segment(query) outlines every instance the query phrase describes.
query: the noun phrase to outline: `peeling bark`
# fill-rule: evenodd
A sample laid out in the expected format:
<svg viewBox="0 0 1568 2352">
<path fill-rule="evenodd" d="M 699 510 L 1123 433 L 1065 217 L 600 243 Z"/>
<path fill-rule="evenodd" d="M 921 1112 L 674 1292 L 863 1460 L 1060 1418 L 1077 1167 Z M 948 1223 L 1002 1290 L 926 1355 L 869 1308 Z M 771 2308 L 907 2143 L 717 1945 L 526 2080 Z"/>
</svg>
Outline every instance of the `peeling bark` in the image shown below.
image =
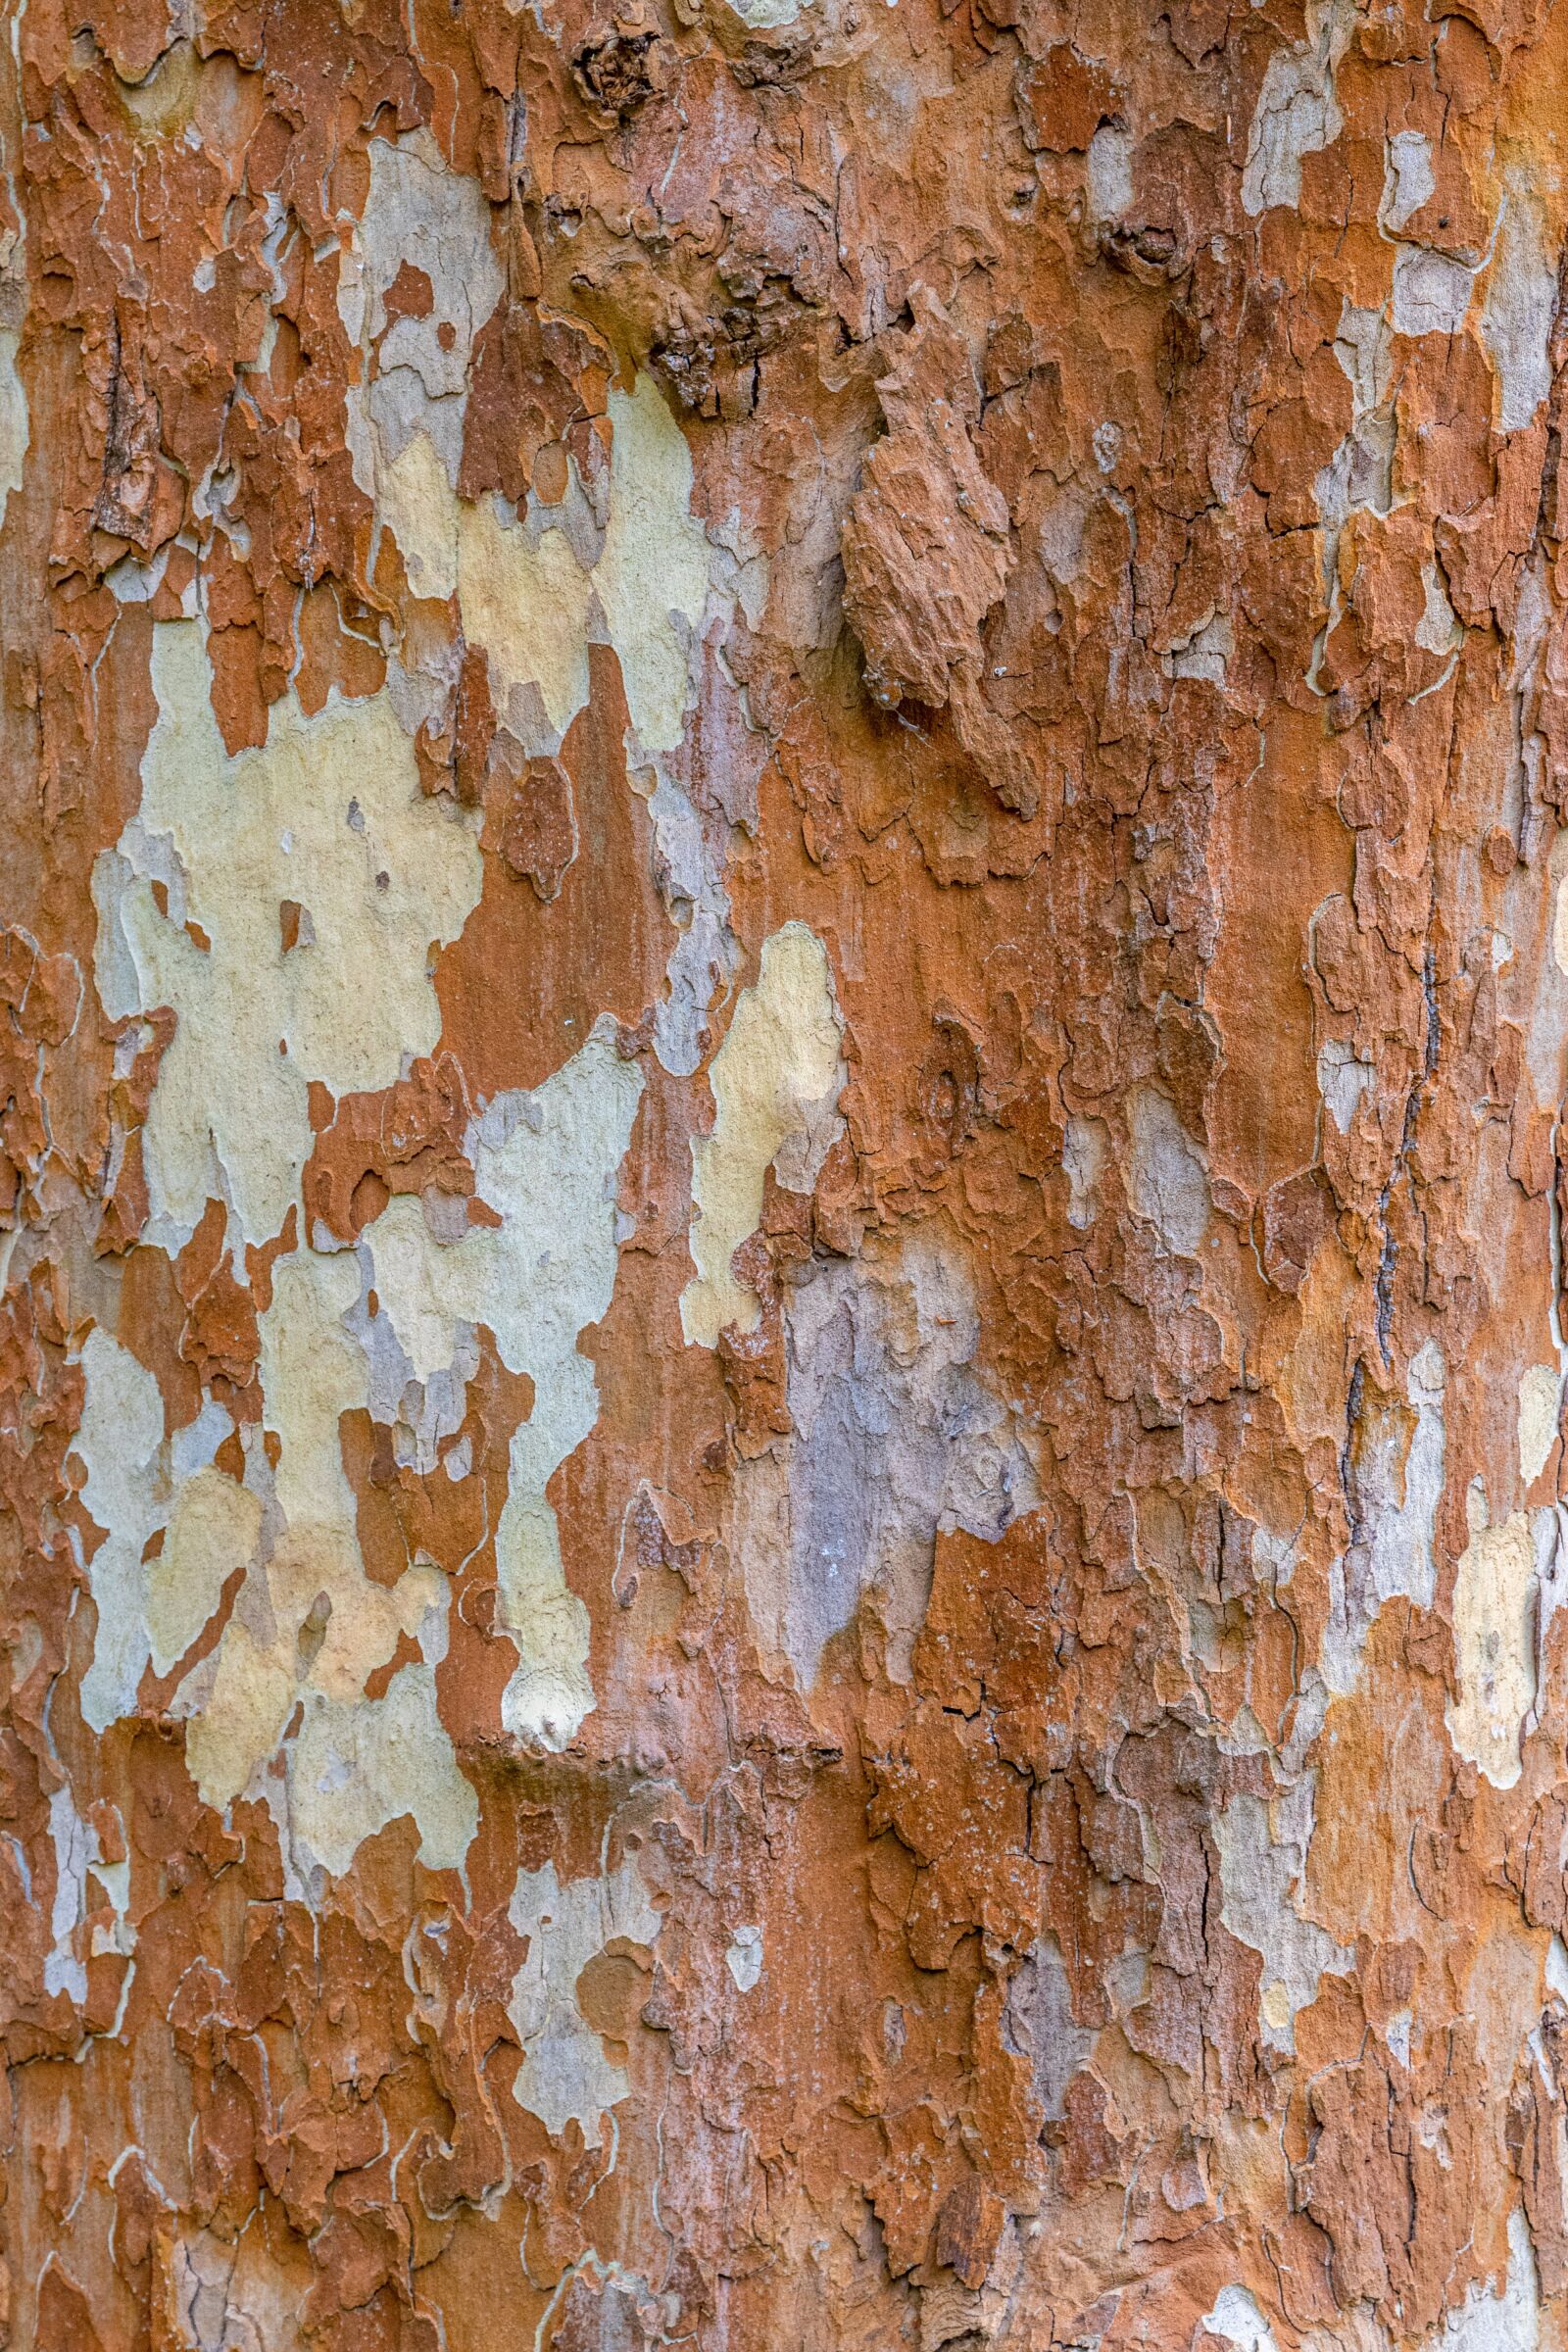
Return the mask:
<svg viewBox="0 0 1568 2352">
<path fill-rule="evenodd" d="M 1568 1067 L 1568 544 L 1562 489 L 1568 33 L 1546 0 L 1070 11 L 1054 0 L 590 0 L 10 1 L 0 61 L 0 1529 L 6 1651 L 0 1983 L 7 2055 L 0 2339 L 24 2352 L 647 2352 L 663 2345 L 1044 2352 L 1532 2352 L 1568 2343 L 1568 1665 L 1562 1109 Z"/>
</svg>

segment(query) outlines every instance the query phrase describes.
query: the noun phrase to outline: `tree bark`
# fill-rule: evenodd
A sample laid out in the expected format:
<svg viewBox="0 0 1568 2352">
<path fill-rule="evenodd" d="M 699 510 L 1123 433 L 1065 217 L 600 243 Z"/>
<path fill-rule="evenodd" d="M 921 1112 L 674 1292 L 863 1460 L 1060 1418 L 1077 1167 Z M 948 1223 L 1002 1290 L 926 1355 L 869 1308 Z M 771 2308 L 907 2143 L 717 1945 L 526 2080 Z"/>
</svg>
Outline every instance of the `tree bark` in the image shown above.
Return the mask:
<svg viewBox="0 0 1568 2352">
<path fill-rule="evenodd" d="M 4 1536 L 4 2341 L 24 2352 L 607 2352 L 937 2351 L 1533 2352 L 1568 2341 L 1568 1521 L 1563 1512 L 1562 1109 L 1568 1042 L 1568 538 L 1560 491 L 1568 32 L 1546 0 L 1071 8 L 1049 0 L 11 0 L 0 78 L 0 587 L 5 611 L 0 1069 L 0 1523 Z"/>
</svg>

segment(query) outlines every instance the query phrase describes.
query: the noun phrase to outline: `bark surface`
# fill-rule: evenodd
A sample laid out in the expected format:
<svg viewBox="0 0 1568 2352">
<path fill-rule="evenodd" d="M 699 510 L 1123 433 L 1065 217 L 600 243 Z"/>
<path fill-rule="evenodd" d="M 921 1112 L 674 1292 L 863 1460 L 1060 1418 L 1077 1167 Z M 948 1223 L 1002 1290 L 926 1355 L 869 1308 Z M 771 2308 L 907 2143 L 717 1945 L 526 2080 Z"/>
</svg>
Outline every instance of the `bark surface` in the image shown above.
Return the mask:
<svg viewBox="0 0 1568 2352">
<path fill-rule="evenodd" d="M 1567 18 L 1547 0 L 10 0 L 0 51 L 0 1526 L 7 1703 L 0 1728 L 3 2341 L 23 2352 L 1538 2352 L 1568 2335 L 1568 1522 L 1563 1503 L 1562 1104 L 1568 1070 Z"/>
</svg>

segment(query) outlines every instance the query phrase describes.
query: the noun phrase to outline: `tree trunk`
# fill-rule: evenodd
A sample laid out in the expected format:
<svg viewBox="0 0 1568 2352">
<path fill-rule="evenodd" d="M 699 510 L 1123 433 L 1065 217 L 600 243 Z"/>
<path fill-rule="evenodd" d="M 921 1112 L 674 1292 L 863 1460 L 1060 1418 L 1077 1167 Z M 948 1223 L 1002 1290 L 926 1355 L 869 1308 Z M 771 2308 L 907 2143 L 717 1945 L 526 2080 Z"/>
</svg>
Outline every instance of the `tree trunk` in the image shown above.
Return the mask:
<svg viewBox="0 0 1568 2352">
<path fill-rule="evenodd" d="M 1072 10 L 1045 0 L 12 0 L 0 85 L 0 573 L 4 605 L 0 1427 L 8 1665 L 0 1925 L 9 2087 L 3 2341 L 23 2352 L 1535 2352 L 1568 2331 L 1568 1658 L 1559 1113 L 1568 1068 L 1568 536 L 1560 489 L 1568 30 L 1547 0 Z"/>
</svg>

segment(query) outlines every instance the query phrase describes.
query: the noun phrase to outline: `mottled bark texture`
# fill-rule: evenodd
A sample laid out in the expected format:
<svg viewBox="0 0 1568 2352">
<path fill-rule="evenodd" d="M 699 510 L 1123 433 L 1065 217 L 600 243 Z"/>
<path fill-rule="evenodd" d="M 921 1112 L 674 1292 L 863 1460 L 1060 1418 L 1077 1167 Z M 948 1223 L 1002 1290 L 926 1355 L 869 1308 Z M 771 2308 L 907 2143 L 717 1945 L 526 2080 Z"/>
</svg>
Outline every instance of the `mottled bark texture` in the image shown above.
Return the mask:
<svg viewBox="0 0 1568 2352">
<path fill-rule="evenodd" d="M 0 1793 L 4 2341 L 21 2352 L 1533 2352 L 1568 2338 L 1568 1558 L 1561 1431 L 1568 981 L 1567 14 L 1548 0 L 10 0 L 0 51 L 0 1485 L 7 1689 Z"/>
</svg>

